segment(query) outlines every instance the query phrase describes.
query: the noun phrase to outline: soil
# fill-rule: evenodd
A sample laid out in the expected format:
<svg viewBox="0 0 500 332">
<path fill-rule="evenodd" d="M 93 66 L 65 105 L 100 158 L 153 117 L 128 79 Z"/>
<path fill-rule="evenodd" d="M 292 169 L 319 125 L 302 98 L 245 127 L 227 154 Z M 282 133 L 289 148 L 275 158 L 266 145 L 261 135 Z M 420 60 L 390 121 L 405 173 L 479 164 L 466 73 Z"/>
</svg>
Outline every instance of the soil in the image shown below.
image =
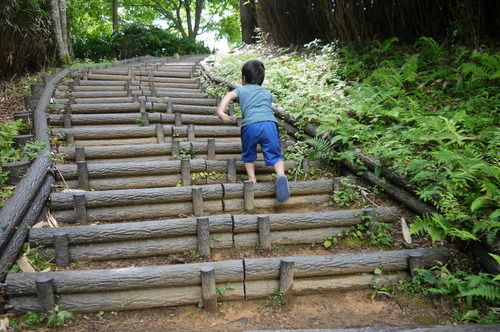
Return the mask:
<svg viewBox="0 0 500 332">
<path fill-rule="evenodd" d="M 323 329 L 369 327 L 416 326 L 446 324 L 452 322 L 451 309 L 440 304 L 433 304 L 426 299 L 418 297 L 409 298 L 401 294 L 388 296 L 380 295 L 372 300 L 372 290 L 359 290 L 347 292 L 333 292 L 295 297 L 292 303 L 281 306 L 265 306 L 266 300 L 227 302 L 221 304 L 217 313 L 211 314 L 195 306 L 185 306 L 121 312 L 112 312 L 75 315 L 73 322 L 69 326 L 58 328 L 58 331 L 202 331 L 230 331 L 292 329 Z"/>
</svg>

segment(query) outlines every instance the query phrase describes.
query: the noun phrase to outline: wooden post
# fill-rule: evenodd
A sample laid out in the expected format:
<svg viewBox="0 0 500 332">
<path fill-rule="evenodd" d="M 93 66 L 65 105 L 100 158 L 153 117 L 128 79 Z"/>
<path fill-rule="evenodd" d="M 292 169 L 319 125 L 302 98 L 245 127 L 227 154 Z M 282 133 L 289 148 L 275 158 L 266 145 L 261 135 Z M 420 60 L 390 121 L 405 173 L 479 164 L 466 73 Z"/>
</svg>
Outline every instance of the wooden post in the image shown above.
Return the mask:
<svg viewBox="0 0 500 332">
<path fill-rule="evenodd" d="M 67 144 L 74 145 L 75 143 L 74 134 L 72 133 L 65 133 L 65 140 Z"/>
<path fill-rule="evenodd" d="M 178 158 L 180 154 L 180 141 L 177 139 L 173 139 L 172 144 L 172 158 Z"/>
<path fill-rule="evenodd" d="M 230 116 L 234 116 L 234 103 L 230 103 L 228 111 L 228 115 Z"/>
<path fill-rule="evenodd" d="M 216 97 L 216 106 L 219 106 L 221 101 L 221 98 L 220 97 Z"/>
<path fill-rule="evenodd" d="M 293 279 L 294 261 L 286 259 L 280 260 L 280 268 L 279 291 L 284 292 L 283 299 L 287 304 L 291 302 L 293 294 Z"/>
<path fill-rule="evenodd" d="M 207 160 L 215 160 L 215 152 L 216 154 L 215 145 L 215 139 L 212 138 L 207 140 Z"/>
<path fill-rule="evenodd" d="M 174 116 L 174 126 L 178 126 L 177 127 L 182 125 L 182 121 L 181 114 L 180 112 L 176 112 Z"/>
<path fill-rule="evenodd" d="M 167 103 L 167 114 L 172 114 L 173 112 L 173 102 L 170 100 L 168 100 Z"/>
<path fill-rule="evenodd" d="M 416 276 L 419 273 L 414 269 L 423 269 L 424 267 L 423 254 L 419 252 L 414 252 L 409 254 L 409 262 L 410 272 L 412 277 Z"/>
<path fill-rule="evenodd" d="M 364 221 L 367 222 L 375 222 L 377 221 L 377 217 L 376 210 L 372 208 L 373 209 L 367 209 L 363 211 Z M 378 226 L 375 224 L 370 224 L 369 226 L 369 230 L 373 232 L 379 231 L 378 230 Z"/>
<path fill-rule="evenodd" d="M 192 196 L 193 212 L 194 216 L 198 217 L 203 216 L 204 212 L 203 203 L 202 188 L 200 187 L 196 187 L 192 189 Z"/>
<path fill-rule="evenodd" d="M 146 112 L 146 107 L 145 102 L 146 104 L 145 98 L 140 98 L 139 101 L 139 111 L 141 114 L 145 112 Z"/>
<path fill-rule="evenodd" d="M 244 194 L 244 208 L 246 212 L 253 213 L 254 211 L 254 183 L 250 180 L 248 180 L 244 182 L 244 188 L 243 186 Z"/>
<path fill-rule="evenodd" d="M 342 187 L 341 178 L 339 177 L 335 177 L 333 180 L 333 184 L 334 192 L 340 192 Z"/>
<path fill-rule="evenodd" d="M 188 142 L 194 142 L 195 140 L 195 129 L 193 124 L 188 124 L 188 130 L 187 128 L 188 136 Z"/>
<path fill-rule="evenodd" d="M 53 310 L 55 306 L 55 292 L 54 288 L 53 277 L 45 275 L 38 278 L 35 280 L 36 286 L 37 297 L 40 304 L 40 311 L 43 313 L 48 313 L 49 310 Z"/>
<path fill-rule="evenodd" d="M 202 294 L 202 296 L 204 307 L 208 312 L 217 312 L 217 299 L 215 279 L 215 271 L 214 267 L 210 266 L 211 267 L 202 267 L 201 270 Z"/>
<path fill-rule="evenodd" d="M 242 125 L 242 117 L 238 117 L 237 120 L 237 127 L 241 127 Z"/>
<path fill-rule="evenodd" d="M 181 162 L 181 182 L 182 186 L 190 186 L 191 184 L 191 179 L 190 160 L 188 159 L 182 159 Z"/>
<path fill-rule="evenodd" d="M 69 253 L 69 237 L 67 232 L 58 232 L 54 234 L 54 241 L 55 255 L 56 265 L 59 267 L 68 267 L 70 262 Z"/>
<path fill-rule="evenodd" d="M 280 149 L 282 157 L 283 158 L 285 157 L 286 147 L 286 141 L 284 140 L 280 140 Z"/>
<path fill-rule="evenodd" d="M 71 114 L 67 113 L 66 112 L 63 116 L 63 122 L 64 128 L 70 128 L 72 127 L 71 120 Z"/>
<path fill-rule="evenodd" d="M 165 143 L 165 137 L 163 124 L 157 124 L 156 127 L 157 142 L 160 144 Z"/>
<path fill-rule="evenodd" d="M 85 225 L 87 224 L 87 219 L 86 204 L 85 193 L 74 193 L 73 195 L 74 209 L 74 213 L 75 221 L 80 224 Z"/>
<path fill-rule="evenodd" d="M 75 158 L 76 162 L 81 161 L 85 161 L 85 151 L 84 147 L 75 147 Z"/>
<path fill-rule="evenodd" d="M 147 112 L 141 112 L 141 119 L 143 124 L 141 125 L 144 126 L 149 126 L 149 116 Z"/>
<path fill-rule="evenodd" d="M 264 216 L 262 217 L 258 217 L 258 223 L 259 241 L 260 247 L 265 251 L 271 251 L 271 238 L 270 225 L 270 221 L 269 216 Z"/>
<path fill-rule="evenodd" d="M 90 185 L 88 172 L 88 168 L 87 161 L 77 161 L 77 169 L 79 185 L 79 188 L 83 190 L 89 191 L 90 189 Z"/>
<path fill-rule="evenodd" d="M 13 137 L 13 140 L 16 146 L 21 148 L 26 146 L 27 143 L 33 141 L 35 138 L 36 137 L 32 134 L 27 134 L 23 135 L 18 135 Z"/>
<path fill-rule="evenodd" d="M 302 161 L 301 166 L 304 172 L 304 174 L 309 174 L 310 172 L 310 163 L 309 159 L 305 158 Z"/>
<path fill-rule="evenodd" d="M 13 162 L 7 163 L 2 165 L 3 172 L 7 172 L 8 171 L 10 172 L 7 180 L 6 183 L 10 185 L 17 185 L 26 174 L 32 162 L 28 161 L 19 161 L 17 162 Z"/>
<path fill-rule="evenodd" d="M 201 256 L 205 258 L 210 258 L 211 252 L 210 244 L 209 223 L 209 217 L 196 217 L 197 225 L 197 244 L 198 250 Z"/>
<path fill-rule="evenodd" d="M 230 183 L 236 183 L 236 160 L 234 159 L 230 159 L 228 160 L 227 161 L 227 182 Z"/>
</svg>

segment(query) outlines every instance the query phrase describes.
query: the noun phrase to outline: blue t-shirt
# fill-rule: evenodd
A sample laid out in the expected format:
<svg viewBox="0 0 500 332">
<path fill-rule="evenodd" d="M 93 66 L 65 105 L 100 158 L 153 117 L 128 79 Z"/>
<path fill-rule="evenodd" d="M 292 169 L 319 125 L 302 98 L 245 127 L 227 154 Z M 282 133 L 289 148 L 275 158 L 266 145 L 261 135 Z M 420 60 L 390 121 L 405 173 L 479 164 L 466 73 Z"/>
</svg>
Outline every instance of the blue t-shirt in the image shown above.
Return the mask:
<svg viewBox="0 0 500 332">
<path fill-rule="evenodd" d="M 242 127 L 253 123 L 265 121 L 272 121 L 277 122 L 272 109 L 272 103 L 275 98 L 269 91 L 257 84 L 248 84 L 234 90 L 238 96 L 235 102 L 239 103 L 241 108 L 243 121 L 242 122 Z"/>
</svg>

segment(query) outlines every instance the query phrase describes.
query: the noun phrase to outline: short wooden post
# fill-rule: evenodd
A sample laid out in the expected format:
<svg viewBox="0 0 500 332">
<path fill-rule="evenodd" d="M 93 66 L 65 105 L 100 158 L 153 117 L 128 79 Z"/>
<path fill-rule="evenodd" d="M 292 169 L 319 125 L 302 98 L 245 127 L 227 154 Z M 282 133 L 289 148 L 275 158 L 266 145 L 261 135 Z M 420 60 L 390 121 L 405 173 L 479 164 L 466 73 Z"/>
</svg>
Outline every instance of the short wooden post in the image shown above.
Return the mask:
<svg viewBox="0 0 500 332">
<path fill-rule="evenodd" d="M 167 114 L 172 114 L 173 112 L 173 102 L 170 100 L 168 100 L 167 103 Z"/>
<path fill-rule="evenodd" d="M 26 174 L 32 162 L 28 161 L 19 161 L 17 162 L 13 162 L 7 163 L 2 165 L 2 169 L 4 173 L 5 172 L 9 171 L 10 172 L 8 178 L 6 182 L 9 185 L 17 185 Z"/>
<path fill-rule="evenodd" d="M 190 159 L 182 159 L 181 162 L 181 182 L 182 186 L 190 186 L 191 184 L 191 176 L 190 163 Z"/>
<path fill-rule="evenodd" d="M 80 224 L 85 225 L 87 224 L 87 219 L 86 204 L 85 193 L 74 193 L 73 195 L 74 209 L 75 221 Z"/>
<path fill-rule="evenodd" d="M 202 189 L 201 187 L 197 187 L 192 189 L 192 196 L 193 212 L 194 216 L 198 217 L 203 216 L 204 212 L 203 205 L 203 200 Z"/>
<path fill-rule="evenodd" d="M 146 112 L 146 103 L 145 98 L 140 98 L 139 101 L 139 111 L 141 114 Z"/>
<path fill-rule="evenodd" d="M 63 122 L 64 128 L 70 128 L 72 127 L 71 114 L 66 113 L 64 114 L 63 115 Z"/>
<path fill-rule="evenodd" d="M 202 267 L 201 270 L 202 294 L 202 296 L 204 307 L 208 312 L 217 312 L 217 298 L 215 278 L 215 271 L 214 267 L 211 266 L 207 267 Z"/>
<path fill-rule="evenodd" d="M 215 160 L 215 156 L 216 152 L 215 147 L 215 139 L 211 138 L 207 140 L 207 160 Z"/>
<path fill-rule="evenodd" d="M 234 116 L 234 103 L 230 103 L 228 111 L 228 115 L 230 116 Z"/>
<path fill-rule="evenodd" d="M 271 251 L 271 238 L 270 225 L 270 221 L 269 216 L 265 216 L 261 217 L 258 217 L 258 222 L 259 242 L 260 246 L 263 250 L 267 251 Z"/>
<path fill-rule="evenodd" d="M 165 143 L 165 139 L 164 128 L 162 124 L 157 124 L 156 127 L 157 142 L 160 144 Z"/>
<path fill-rule="evenodd" d="M 293 294 L 293 279 L 294 261 L 286 259 L 282 259 L 280 262 L 280 271 L 279 288 L 279 292 L 283 292 L 284 294 L 282 298 L 286 304 L 291 303 Z"/>
<path fill-rule="evenodd" d="M 334 192 L 340 192 L 342 190 L 342 186 L 341 179 L 340 177 L 335 177 L 333 180 L 333 184 Z"/>
<path fill-rule="evenodd" d="M 304 174 L 309 174 L 310 172 L 310 163 L 309 159 L 305 158 L 304 158 L 301 163 L 301 166 L 304 172 Z"/>
<path fill-rule="evenodd" d="M 197 225 L 197 245 L 199 253 L 202 257 L 209 258 L 211 254 L 210 242 L 209 225 L 209 217 L 196 217 Z"/>
<path fill-rule="evenodd" d="M 149 126 L 149 116 L 147 112 L 141 112 L 141 118 L 142 126 Z"/>
<path fill-rule="evenodd" d="M 56 232 L 53 237 L 54 241 L 55 255 L 56 265 L 59 267 L 68 267 L 70 262 L 69 253 L 69 237 L 67 232 Z"/>
<path fill-rule="evenodd" d="M 280 149 L 282 157 L 286 156 L 285 155 L 286 145 L 286 141 L 284 140 L 280 140 Z"/>
<path fill-rule="evenodd" d="M 188 142 L 194 142 L 195 140 L 195 129 L 193 124 L 188 124 L 187 132 L 188 134 Z"/>
<path fill-rule="evenodd" d="M 55 292 L 53 278 L 52 276 L 46 275 L 39 277 L 35 280 L 36 286 L 37 297 L 39 301 L 40 305 L 40 311 L 43 313 L 48 313 L 49 311 L 54 309 L 55 305 Z"/>
<path fill-rule="evenodd" d="M 77 161 L 77 169 L 79 185 L 79 188 L 83 190 L 89 191 L 90 189 L 90 185 L 89 178 L 87 161 Z"/>
<path fill-rule="evenodd" d="M 177 127 L 182 125 L 182 121 L 181 114 L 180 112 L 176 112 L 174 116 L 174 125 L 177 126 Z"/>
<path fill-rule="evenodd" d="M 253 213 L 254 211 L 254 183 L 250 180 L 248 180 L 244 182 L 243 190 L 244 192 L 244 208 L 246 212 Z"/>
<path fill-rule="evenodd" d="M 242 125 L 242 117 L 238 117 L 236 122 L 237 126 L 237 127 L 241 127 Z"/>
<path fill-rule="evenodd" d="M 81 161 L 85 161 L 85 151 L 84 147 L 75 147 L 75 158 L 76 162 Z"/>
<path fill-rule="evenodd" d="M 376 210 L 374 209 L 367 209 L 363 211 L 364 221 L 372 223 L 377 221 L 377 217 Z M 369 230 L 373 232 L 379 231 L 378 230 L 378 226 L 375 224 L 370 224 L 369 226 Z"/>
<path fill-rule="evenodd" d="M 236 160 L 234 159 L 230 159 L 228 160 L 227 161 L 227 182 L 230 183 L 236 183 Z"/>
<path fill-rule="evenodd" d="M 221 101 L 221 97 L 216 97 L 216 106 L 219 106 Z"/>
<path fill-rule="evenodd" d="M 409 261 L 410 273 L 413 278 L 415 276 L 419 273 L 415 270 L 417 269 L 423 269 L 424 267 L 423 254 L 420 252 L 411 252 L 409 255 Z"/>
<path fill-rule="evenodd" d="M 32 134 L 27 134 L 23 135 L 18 135 L 13 137 L 13 140 L 16 146 L 21 148 L 26 146 L 26 144 L 34 140 L 35 138 L 36 137 Z"/>
<path fill-rule="evenodd" d="M 65 132 L 65 140 L 67 144 L 74 145 L 75 143 L 74 134 L 72 133 L 67 132 L 66 134 Z"/>
<path fill-rule="evenodd" d="M 177 139 L 173 139 L 172 144 L 172 158 L 178 158 L 180 154 L 180 141 Z"/>
</svg>

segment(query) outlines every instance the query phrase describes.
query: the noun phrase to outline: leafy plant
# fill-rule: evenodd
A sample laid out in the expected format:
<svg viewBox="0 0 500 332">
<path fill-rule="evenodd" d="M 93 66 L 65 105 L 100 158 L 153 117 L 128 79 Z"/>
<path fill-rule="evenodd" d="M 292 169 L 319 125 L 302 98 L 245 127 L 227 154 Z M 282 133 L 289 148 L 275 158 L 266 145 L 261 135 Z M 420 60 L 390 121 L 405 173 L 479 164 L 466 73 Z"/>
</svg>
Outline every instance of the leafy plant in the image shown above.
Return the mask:
<svg viewBox="0 0 500 332">
<path fill-rule="evenodd" d="M 284 291 L 280 291 L 277 287 L 274 292 L 270 295 L 264 304 L 264 307 L 270 307 L 268 306 L 275 307 L 280 307 L 285 305 L 286 303 L 285 298 L 284 300 L 285 293 Z"/>
</svg>

